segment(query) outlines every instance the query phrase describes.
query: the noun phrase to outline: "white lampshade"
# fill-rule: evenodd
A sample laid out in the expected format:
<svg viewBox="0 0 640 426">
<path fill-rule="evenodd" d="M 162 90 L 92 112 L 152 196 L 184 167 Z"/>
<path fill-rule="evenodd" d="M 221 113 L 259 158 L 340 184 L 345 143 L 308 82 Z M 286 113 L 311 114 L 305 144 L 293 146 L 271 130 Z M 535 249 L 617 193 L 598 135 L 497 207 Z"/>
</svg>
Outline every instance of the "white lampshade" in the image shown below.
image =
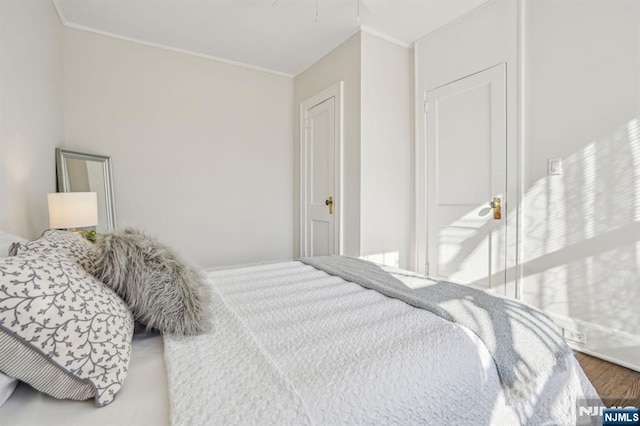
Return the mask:
<svg viewBox="0 0 640 426">
<path fill-rule="evenodd" d="M 48 194 L 48 203 L 50 228 L 56 229 L 90 227 L 98 224 L 97 194 L 94 192 L 67 192 L 63 193 L 52 193 Z"/>
</svg>

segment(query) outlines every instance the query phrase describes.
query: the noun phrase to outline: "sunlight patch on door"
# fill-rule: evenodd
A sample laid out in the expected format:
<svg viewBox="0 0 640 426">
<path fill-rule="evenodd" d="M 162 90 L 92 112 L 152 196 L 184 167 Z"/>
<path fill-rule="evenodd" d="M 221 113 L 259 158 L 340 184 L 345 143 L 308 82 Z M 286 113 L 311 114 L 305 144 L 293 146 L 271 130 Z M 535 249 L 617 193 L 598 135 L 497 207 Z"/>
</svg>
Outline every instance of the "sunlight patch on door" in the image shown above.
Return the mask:
<svg viewBox="0 0 640 426">
<path fill-rule="evenodd" d="M 488 263 L 490 246 L 489 241 L 489 236 L 481 236 L 478 241 L 478 229 L 447 226 L 440 226 L 438 234 L 439 258 L 439 263 L 438 267 L 439 275 L 446 276 L 449 280 L 463 284 L 484 282 L 489 275 L 489 267 Z"/>
<path fill-rule="evenodd" d="M 398 251 L 392 251 L 388 252 L 385 252 L 373 254 L 365 255 L 361 256 L 361 258 L 375 263 L 398 268 L 399 266 L 399 261 L 400 255 Z"/>
</svg>

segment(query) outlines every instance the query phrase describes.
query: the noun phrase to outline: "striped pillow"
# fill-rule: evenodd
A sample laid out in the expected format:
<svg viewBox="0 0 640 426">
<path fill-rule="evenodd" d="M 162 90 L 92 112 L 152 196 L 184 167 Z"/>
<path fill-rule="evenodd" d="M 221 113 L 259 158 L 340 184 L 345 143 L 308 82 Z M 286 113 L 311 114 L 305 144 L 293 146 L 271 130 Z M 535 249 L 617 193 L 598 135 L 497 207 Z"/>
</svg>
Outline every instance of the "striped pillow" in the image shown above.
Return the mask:
<svg viewBox="0 0 640 426">
<path fill-rule="evenodd" d="M 99 407 L 109 404 L 120 389 L 126 376 L 130 357 L 133 328 L 132 315 L 125 303 L 111 290 L 91 276 L 73 258 L 66 258 L 58 253 L 27 253 L 18 256 L 0 259 L 0 371 L 25 382 L 35 388 L 56 398 L 80 400 L 95 398 Z"/>
</svg>

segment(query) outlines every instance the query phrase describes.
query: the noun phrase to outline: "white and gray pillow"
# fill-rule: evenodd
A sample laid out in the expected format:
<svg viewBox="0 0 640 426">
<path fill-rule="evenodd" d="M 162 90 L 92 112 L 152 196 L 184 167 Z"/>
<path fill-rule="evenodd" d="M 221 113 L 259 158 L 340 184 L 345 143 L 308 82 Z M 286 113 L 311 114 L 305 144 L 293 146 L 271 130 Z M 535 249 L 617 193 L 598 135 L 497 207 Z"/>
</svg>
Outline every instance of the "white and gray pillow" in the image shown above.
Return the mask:
<svg viewBox="0 0 640 426">
<path fill-rule="evenodd" d="M 30 249 L 26 252 L 10 258 L 0 259 L 0 371 L 25 382 L 35 388 L 56 398 L 81 400 L 94 398 L 100 407 L 109 404 L 120 389 L 126 376 L 131 352 L 131 343 L 133 332 L 133 318 L 125 303 L 112 291 L 86 272 L 77 262 L 75 258 L 66 256 L 58 251 L 35 251 Z"/>
<path fill-rule="evenodd" d="M 28 242 L 16 242 L 10 248 L 9 256 L 13 256 L 26 253 L 44 253 L 55 254 L 63 257 L 70 258 L 86 266 L 92 245 L 93 244 L 86 240 L 82 235 L 67 231 L 61 230 L 51 229 L 44 232 L 38 239 Z"/>
<path fill-rule="evenodd" d="M 123 231 L 98 235 L 92 254 L 92 262 L 87 269 L 101 281 L 110 287 L 128 303 L 137 321 L 161 332 L 182 335 L 190 335 L 203 333 L 209 329 L 209 321 L 206 306 L 209 301 L 208 292 L 203 280 L 198 272 L 184 263 L 166 246 L 136 230 L 127 229 Z"/>
<path fill-rule="evenodd" d="M 29 241 L 13 234 L 2 231 L 0 231 L 0 258 L 6 257 L 12 255 L 10 254 L 12 247 L 21 245 L 19 243 L 26 243 Z"/>
</svg>

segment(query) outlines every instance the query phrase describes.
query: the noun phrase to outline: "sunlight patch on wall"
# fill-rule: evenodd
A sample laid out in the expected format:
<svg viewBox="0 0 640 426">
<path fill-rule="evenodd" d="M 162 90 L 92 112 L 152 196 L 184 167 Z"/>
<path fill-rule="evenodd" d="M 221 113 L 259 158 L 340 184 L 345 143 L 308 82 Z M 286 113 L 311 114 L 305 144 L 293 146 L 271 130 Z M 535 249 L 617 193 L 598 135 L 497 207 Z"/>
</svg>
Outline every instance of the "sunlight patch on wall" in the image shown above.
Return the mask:
<svg viewBox="0 0 640 426">
<path fill-rule="evenodd" d="M 579 151 L 563 158 L 563 174 L 543 177 L 527 190 L 522 205 L 522 225 L 524 292 L 525 300 L 545 310 L 636 334 L 640 333 L 640 313 L 635 306 L 640 294 L 640 125 L 639 119 L 633 119 L 607 136 L 587 144 Z"/>
</svg>

